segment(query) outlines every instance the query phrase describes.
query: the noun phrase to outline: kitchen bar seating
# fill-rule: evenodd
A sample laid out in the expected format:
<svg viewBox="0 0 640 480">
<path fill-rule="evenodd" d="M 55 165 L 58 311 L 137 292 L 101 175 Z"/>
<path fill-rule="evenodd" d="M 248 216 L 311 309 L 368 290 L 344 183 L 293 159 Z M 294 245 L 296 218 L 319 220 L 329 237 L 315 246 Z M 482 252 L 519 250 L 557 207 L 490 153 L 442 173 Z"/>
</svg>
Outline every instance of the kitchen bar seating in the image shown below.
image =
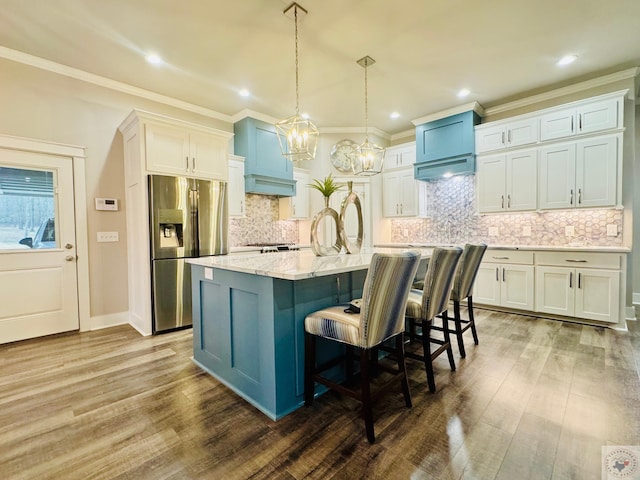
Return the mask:
<svg viewBox="0 0 640 480">
<path fill-rule="evenodd" d="M 457 268 L 462 252 L 461 247 L 436 247 L 430 259 L 425 276 L 423 290 L 412 290 L 407 300 L 406 318 L 409 340 L 421 340 L 423 348 L 422 355 L 407 351 L 406 356 L 424 362 L 429 389 L 432 393 L 436 391 L 433 367 L 433 362 L 440 354 L 447 352 L 451 369 L 455 371 L 455 362 L 450 342 L 447 309 Z M 438 314 L 442 314 L 442 328 L 444 339 L 435 338 L 431 336 L 433 322 Z M 431 352 L 431 342 L 440 346 L 435 350 Z"/>
<path fill-rule="evenodd" d="M 305 406 L 312 406 L 315 390 L 315 382 L 321 383 L 329 388 L 350 396 L 362 402 L 367 438 L 370 444 L 375 442 L 372 409 L 372 402 L 385 390 L 400 380 L 406 406 L 411 408 L 411 401 L 404 356 L 404 316 L 407 300 L 420 258 L 419 252 L 410 251 L 401 253 L 374 254 L 371 261 L 364 284 L 360 313 L 349 313 L 343 305 L 331 307 L 311 313 L 305 319 L 305 381 L 304 386 Z M 319 337 L 347 344 L 347 352 L 354 346 L 360 349 L 360 389 L 355 389 L 339 384 L 319 374 L 335 364 L 316 366 L 316 340 Z M 374 392 L 371 391 L 370 378 L 370 352 L 377 351 L 376 346 L 389 339 L 395 339 L 395 352 L 397 363 L 397 369 L 381 364 L 376 367 L 392 374 L 392 378 L 387 381 Z M 347 365 L 347 371 L 352 370 Z"/>
<path fill-rule="evenodd" d="M 463 338 L 463 333 L 471 328 L 471 330 L 475 345 L 478 345 L 478 338 L 474 319 L 472 293 L 473 293 L 473 287 L 478 271 L 481 262 L 487 247 L 487 244 L 466 244 L 464 248 L 451 293 L 451 300 L 453 304 L 455 328 L 448 331 L 456 335 L 460 356 L 465 359 L 466 353 Z M 460 311 L 460 302 L 467 298 L 468 315 L 468 319 L 462 319 Z"/>
</svg>

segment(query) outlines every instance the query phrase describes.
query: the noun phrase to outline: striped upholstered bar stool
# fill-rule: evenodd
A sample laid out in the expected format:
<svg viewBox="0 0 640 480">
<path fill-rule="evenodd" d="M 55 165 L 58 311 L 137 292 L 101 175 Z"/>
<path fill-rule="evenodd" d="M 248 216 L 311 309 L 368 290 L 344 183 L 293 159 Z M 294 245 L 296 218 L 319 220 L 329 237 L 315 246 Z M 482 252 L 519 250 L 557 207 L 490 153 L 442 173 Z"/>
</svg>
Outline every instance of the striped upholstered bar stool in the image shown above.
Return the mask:
<svg viewBox="0 0 640 480">
<path fill-rule="evenodd" d="M 463 333 L 470 329 L 472 334 L 475 345 L 478 345 L 478 338 L 475 324 L 472 295 L 474 283 L 478 272 L 479 267 L 487 247 L 485 243 L 479 244 L 466 244 L 464 248 L 463 252 L 453 285 L 451 296 L 451 300 L 453 304 L 455 328 L 449 330 L 456 335 L 460 355 L 463 359 L 466 355 L 463 338 Z M 468 319 L 462 319 L 460 310 L 461 302 L 466 299 L 467 301 Z"/>
<path fill-rule="evenodd" d="M 305 406 L 311 406 L 314 396 L 316 382 L 361 401 L 363 405 L 366 433 L 369 443 L 375 443 L 372 410 L 372 402 L 382 391 L 395 384 L 399 379 L 407 407 L 412 407 L 404 356 L 404 316 L 407 298 L 420 258 L 420 253 L 411 251 L 391 254 L 374 254 L 371 261 L 364 284 L 360 313 L 347 313 L 344 305 L 331 307 L 309 314 L 305 319 Z M 316 366 L 316 339 L 319 337 L 346 344 L 348 350 L 356 346 L 360 351 L 360 388 L 350 388 L 332 381 L 320 375 L 327 367 Z M 397 369 L 381 364 L 377 367 L 394 375 L 385 383 L 375 392 L 371 391 L 369 353 L 386 340 L 395 338 Z"/>
<path fill-rule="evenodd" d="M 429 389 L 432 393 L 436 391 L 433 367 L 433 362 L 440 354 L 447 352 L 451 369 L 455 371 L 455 363 L 451 346 L 448 323 L 447 308 L 458 264 L 463 250 L 458 247 L 439 247 L 434 249 L 433 253 L 429 261 L 424 281 L 423 290 L 411 290 L 407 301 L 406 316 L 408 335 L 411 340 L 418 340 L 422 342 L 423 350 L 422 354 L 407 352 L 406 357 L 424 361 Z M 442 314 L 444 340 L 432 337 L 431 332 L 434 319 L 438 314 Z M 431 351 L 431 342 L 440 346 L 435 350 Z"/>
</svg>

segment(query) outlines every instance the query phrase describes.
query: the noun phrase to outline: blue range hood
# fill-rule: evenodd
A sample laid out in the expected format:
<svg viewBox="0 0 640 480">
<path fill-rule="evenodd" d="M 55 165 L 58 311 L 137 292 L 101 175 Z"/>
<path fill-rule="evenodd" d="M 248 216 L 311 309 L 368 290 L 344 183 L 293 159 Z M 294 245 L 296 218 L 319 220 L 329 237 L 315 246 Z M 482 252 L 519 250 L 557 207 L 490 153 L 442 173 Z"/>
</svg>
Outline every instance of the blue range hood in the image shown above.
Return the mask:
<svg viewBox="0 0 640 480">
<path fill-rule="evenodd" d="M 444 177 L 454 175 L 475 174 L 475 139 L 474 126 L 480 123 L 480 116 L 473 110 L 421 124 L 416 126 L 416 162 L 414 166 L 414 176 L 417 180 L 428 181 L 438 180 Z"/>
</svg>

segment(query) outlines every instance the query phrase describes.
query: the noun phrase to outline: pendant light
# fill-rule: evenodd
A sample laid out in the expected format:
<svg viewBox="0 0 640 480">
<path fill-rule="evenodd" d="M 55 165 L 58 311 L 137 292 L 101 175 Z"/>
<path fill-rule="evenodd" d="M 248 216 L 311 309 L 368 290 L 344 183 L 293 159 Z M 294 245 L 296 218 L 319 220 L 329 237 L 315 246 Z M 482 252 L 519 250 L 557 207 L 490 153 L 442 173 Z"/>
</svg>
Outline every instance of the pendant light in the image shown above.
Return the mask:
<svg viewBox="0 0 640 480">
<path fill-rule="evenodd" d="M 295 77 L 296 99 L 296 108 L 295 115 L 279 122 L 275 125 L 282 155 L 293 162 L 297 162 L 307 160 L 312 160 L 315 156 L 319 131 L 311 121 L 300 116 L 299 111 L 299 84 L 298 61 L 298 15 L 309 13 L 302 7 L 294 2 L 284 10 L 284 14 L 288 16 L 293 13 L 295 28 Z"/>
<path fill-rule="evenodd" d="M 381 173 L 383 165 L 385 153 L 385 149 L 369 142 L 368 131 L 368 87 L 367 68 L 376 61 L 367 55 L 356 62 L 364 68 L 365 74 L 364 90 L 365 94 L 365 141 L 361 144 L 355 147 L 354 153 L 351 156 L 351 167 L 354 174 L 364 176 L 372 176 Z"/>
</svg>

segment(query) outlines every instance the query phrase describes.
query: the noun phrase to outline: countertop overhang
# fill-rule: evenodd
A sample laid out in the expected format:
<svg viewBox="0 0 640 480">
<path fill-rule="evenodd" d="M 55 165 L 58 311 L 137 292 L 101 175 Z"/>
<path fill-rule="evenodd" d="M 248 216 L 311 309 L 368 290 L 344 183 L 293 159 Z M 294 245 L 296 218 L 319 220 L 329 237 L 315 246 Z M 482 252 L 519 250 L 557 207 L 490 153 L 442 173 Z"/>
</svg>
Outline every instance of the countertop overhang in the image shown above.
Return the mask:
<svg viewBox="0 0 640 480">
<path fill-rule="evenodd" d="M 408 247 L 400 249 L 396 248 L 370 248 L 364 249 L 358 254 L 343 254 L 321 257 L 315 256 L 311 250 L 291 251 L 285 251 L 276 253 L 262 254 L 224 255 L 187 259 L 188 263 L 201 266 L 289 280 L 297 280 L 367 269 L 374 253 L 397 253 L 403 250 L 410 250 L 419 251 L 423 257 L 428 257 L 432 253 L 433 248 Z"/>
</svg>

